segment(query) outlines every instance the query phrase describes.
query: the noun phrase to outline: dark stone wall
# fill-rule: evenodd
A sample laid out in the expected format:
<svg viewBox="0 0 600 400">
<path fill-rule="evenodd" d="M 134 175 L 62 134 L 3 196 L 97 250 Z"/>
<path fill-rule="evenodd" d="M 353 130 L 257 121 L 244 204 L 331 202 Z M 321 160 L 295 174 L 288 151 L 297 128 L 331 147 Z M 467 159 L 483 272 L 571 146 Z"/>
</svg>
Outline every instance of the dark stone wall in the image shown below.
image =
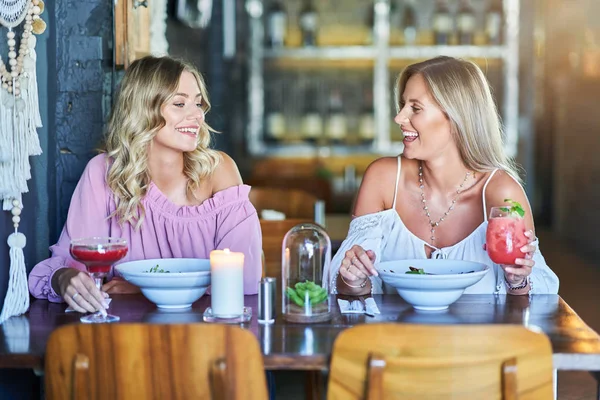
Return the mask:
<svg viewBox="0 0 600 400">
<path fill-rule="evenodd" d="M 112 50 L 112 2 L 104 0 L 64 0 L 56 3 L 56 92 L 49 95 L 54 95 L 55 115 L 54 131 L 56 144 L 50 150 L 53 154 L 52 166 L 55 173 L 52 178 L 56 193 L 51 193 L 49 201 L 54 205 L 52 212 L 50 243 L 55 243 L 66 219 L 70 198 L 82 172 L 90 158 L 94 155 L 101 142 L 105 117 L 109 111 L 113 85 Z"/>
</svg>

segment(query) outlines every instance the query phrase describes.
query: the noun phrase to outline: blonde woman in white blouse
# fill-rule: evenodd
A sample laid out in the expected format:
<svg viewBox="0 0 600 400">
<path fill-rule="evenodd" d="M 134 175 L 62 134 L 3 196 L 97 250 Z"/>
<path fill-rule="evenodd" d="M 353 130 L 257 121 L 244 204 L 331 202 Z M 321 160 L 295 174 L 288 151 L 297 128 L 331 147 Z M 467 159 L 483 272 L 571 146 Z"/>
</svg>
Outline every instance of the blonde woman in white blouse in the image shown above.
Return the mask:
<svg viewBox="0 0 600 400">
<path fill-rule="evenodd" d="M 532 293 L 558 293 L 558 277 L 550 270 L 538 248 L 532 213 L 514 163 L 505 153 L 502 142 L 502 128 L 488 83 L 482 72 L 474 63 L 449 57 L 438 57 L 407 67 L 399 77 L 396 87 L 398 113 L 394 119 L 404 133 L 404 153 L 397 157 L 384 157 L 373 162 L 366 171 L 354 207 L 354 217 L 346 239 L 324 275 L 324 281 L 329 283 L 332 292 L 356 295 L 384 292 L 388 289 L 377 275 L 375 266 L 379 261 L 426 258 L 447 258 L 482 262 L 492 267 L 481 281 L 467 289 L 465 293 L 507 293 L 517 295 Z M 516 260 L 516 265 L 498 265 L 491 261 L 484 248 L 488 214 L 492 206 L 505 205 L 504 199 L 511 199 L 521 203 L 525 211 L 526 235 L 530 241 L 521 249 L 527 256 Z"/>
</svg>

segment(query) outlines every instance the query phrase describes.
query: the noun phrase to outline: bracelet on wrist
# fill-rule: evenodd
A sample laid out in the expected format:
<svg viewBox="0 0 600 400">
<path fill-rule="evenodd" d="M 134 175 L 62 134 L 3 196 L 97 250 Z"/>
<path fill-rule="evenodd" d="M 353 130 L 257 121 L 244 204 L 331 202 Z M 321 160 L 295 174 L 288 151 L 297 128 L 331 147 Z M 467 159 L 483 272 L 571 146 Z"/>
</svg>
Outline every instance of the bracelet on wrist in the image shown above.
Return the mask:
<svg viewBox="0 0 600 400">
<path fill-rule="evenodd" d="M 347 286 L 351 288 L 364 288 L 369 280 L 369 278 L 367 278 L 359 285 L 352 285 L 347 282 L 344 278 L 342 274 L 340 273 L 339 275 L 343 283 Z"/>
<path fill-rule="evenodd" d="M 529 276 L 528 276 L 524 278 L 523 281 L 518 284 L 514 285 L 507 281 L 505 276 L 505 282 L 507 286 L 508 290 L 519 290 L 523 289 L 529 285 Z"/>
</svg>

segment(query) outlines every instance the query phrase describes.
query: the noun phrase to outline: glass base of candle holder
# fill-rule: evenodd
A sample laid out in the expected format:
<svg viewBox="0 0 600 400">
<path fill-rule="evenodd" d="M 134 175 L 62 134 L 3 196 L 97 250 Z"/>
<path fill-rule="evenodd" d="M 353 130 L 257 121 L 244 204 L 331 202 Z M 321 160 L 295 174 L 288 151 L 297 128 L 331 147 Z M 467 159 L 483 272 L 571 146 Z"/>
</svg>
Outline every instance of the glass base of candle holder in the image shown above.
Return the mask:
<svg viewBox="0 0 600 400">
<path fill-rule="evenodd" d="M 211 307 L 208 307 L 203 314 L 203 318 L 204 322 L 218 323 L 235 324 L 246 323 L 250 321 L 252 317 L 252 307 L 244 307 L 242 314 L 238 316 L 228 317 L 220 317 L 213 314 Z"/>
</svg>

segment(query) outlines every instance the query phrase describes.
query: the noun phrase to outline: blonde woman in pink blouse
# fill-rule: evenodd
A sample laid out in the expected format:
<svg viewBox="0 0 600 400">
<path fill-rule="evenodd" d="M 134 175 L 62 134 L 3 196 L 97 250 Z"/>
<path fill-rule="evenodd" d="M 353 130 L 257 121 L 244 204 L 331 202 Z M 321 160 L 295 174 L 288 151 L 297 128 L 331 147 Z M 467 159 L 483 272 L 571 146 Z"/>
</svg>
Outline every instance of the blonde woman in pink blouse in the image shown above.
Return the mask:
<svg viewBox="0 0 600 400">
<path fill-rule="evenodd" d="M 33 296 L 55 302 L 65 301 L 78 312 L 92 312 L 105 308 L 107 293 L 137 293 L 139 289 L 115 275 L 99 291 L 85 271 L 85 267 L 70 256 L 69 247 L 71 239 L 92 236 L 125 238 L 129 244 L 129 253 L 123 261 L 159 258 L 208 258 L 210 250 L 228 248 L 245 254 L 244 289 L 246 294 L 255 294 L 261 274 L 261 232 L 257 214 L 248 197 L 250 187 L 243 184 L 235 162 L 226 154 L 210 149 L 210 128 L 205 121 L 205 114 L 210 108 L 203 79 L 193 66 L 168 57 L 146 57 L 132 63 L 124 76 L 116 103 L 108 122 L 105 152 L 93 158 L 88 164 L 73 194 L 66 223 L 57 244 L 51 247 L 52 257 L 36 264 L 29 277 L 29 288 Z"/>
</svg>

